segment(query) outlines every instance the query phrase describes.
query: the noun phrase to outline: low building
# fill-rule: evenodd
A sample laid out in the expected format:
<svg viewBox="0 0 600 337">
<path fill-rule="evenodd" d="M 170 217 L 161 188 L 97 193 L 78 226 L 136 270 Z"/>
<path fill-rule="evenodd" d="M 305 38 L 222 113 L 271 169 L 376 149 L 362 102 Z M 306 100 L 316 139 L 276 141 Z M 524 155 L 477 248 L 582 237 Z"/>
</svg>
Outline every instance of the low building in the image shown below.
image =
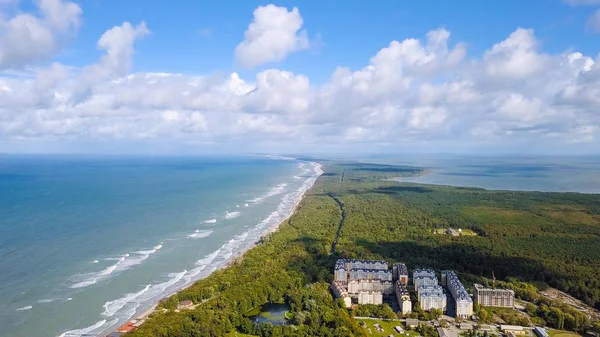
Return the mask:
<svg viewBox="0 0 600 337">
<path fill-rule="evenodd" d="M 540 327 L 535 327 L 533 330 L 533 331 L 537 337 L 549 337 L 549 335 L 546 331 L 546 330 Z"/>
<path fill-rule="evenodd" d="M 475 302 L 482 306 L 501 307 L 507 307 L 512 308 L 514 305 L 514 300 L 515 294 L 513 290 L 507 289 L 498 289 L 486 288 L 479 284 L 474 284 L 474 294 Z"/>
<path fill-rule="evenodd" d="M 419 326 L 419 320 L 417 319 L 406 319 L 405 322 L 405 326 L 408 328 L 415 328 Z"/>
<path fill-rule="evenodd" d="M 437 330 L 439 337 L 457 337 L 459 336 L 455 332 L 451 330 L 438 327 Z"/>
<path fill-rule="evenodd" d="M 404 331 L 404 329 L 400 326 L 395 326 L 394 329 L 397 333 L 403 333 Z"/>
<path fill-rule="evenodd" d="M 503 333 L 507 334 L 511 333 L 515 335 L 520 335 L 527 334 L 527 331 L 522 326 L 508 325 L 502 325 L 501 324 L 500 329 Z"/>
<path fill-rule="evenodd" d="M 449 228 L 446 230 L 446 234 L 453 236 L 460 236 L 461 231 L 459 228 L 458 230 L 453 228 Z"/>
<path fill-rule="evenodd" d="M 398 302 L 398 305 L 402 314 L 407 314 L 412 312 L 412 303 L 410 297 L 410 295 L 405 285 L 400 282 L 400 280 L 396 281 L 396 286 L 395 290 L 396 298 Z"/>
<path fill-rule="evenodd" d="M 446 310 L 447 299 L 442 289 L 439 285 L 428 287 L 423 287 L 419 288 L 418 294 L 418 298 L 420 305 L 423 310 L 428 311 L 432 309 L 439 309 L 443 312 L 447 311 Z"/>
<path fill-rule="evenodd" d="M 459 324 L 459 328 L 462 330 L 469 330 L 473 329 L 473 324 L 469 323 L 464 323 L 464 322 Z"/>
<path fill-rule="evenodd" d="M 193 307 L 194 304 L 193 303 L 191 300 L 184 300 L 179 302 L 177 308 L 178 310 L 187 309 Z"/>
<path fill-rule="evenodd" d="M 396 263 L 392 265 L 393 279 L 394 281 L 398 281 L 404 285 L 407 285 L 409 276 L 408 275 L 408 270 L 405 264 L 401 263 Z"/>
<path fill-rule="evenodd" d="M 130 332 L 137 329 L 137 327 L 132 323 L 134 322 L 128 322 L 124 324 L 116 330 L 119 333 L 125 333 Z"/>
</svg>

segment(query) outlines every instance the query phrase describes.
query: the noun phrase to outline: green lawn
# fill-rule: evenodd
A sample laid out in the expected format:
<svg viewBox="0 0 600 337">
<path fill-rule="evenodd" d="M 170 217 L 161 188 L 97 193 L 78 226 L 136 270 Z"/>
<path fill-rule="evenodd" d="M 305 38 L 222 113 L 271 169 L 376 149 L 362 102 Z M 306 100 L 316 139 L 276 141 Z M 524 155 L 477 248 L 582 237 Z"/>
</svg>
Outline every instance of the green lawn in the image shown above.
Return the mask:
<svg viewBox="0 0 600 337">
<path fill-rule="evenodd" d="M 547 333 L 551 336 L 549 337 L 581 337 L 581 336 L 573 332 L 568 331 L 556 330 L 551 330 Z"/>
<path fill-rule="evenodd" d="M 416 337 L 421 336 L 417 332 L 413 331 L 407 331 L 405 330 L 403 334 L 397 333 L 394 329 L 395 326 L 400 326 L 404 328 L 403 323 L 396 321 L 372 320 L 363 320 L 367 324 L 366 328 L 370 328 L 371 332 L 370 336 L 386 337 L 392 335 L 398 337 L 402 336 L 407 337 Z M 377 324 L 375 323 L 379 323 L 383 329 L 383 332 L 377 332 L 373 324 Z M 408 333 L 408 336 L 405 334 Z"/>
</svg>

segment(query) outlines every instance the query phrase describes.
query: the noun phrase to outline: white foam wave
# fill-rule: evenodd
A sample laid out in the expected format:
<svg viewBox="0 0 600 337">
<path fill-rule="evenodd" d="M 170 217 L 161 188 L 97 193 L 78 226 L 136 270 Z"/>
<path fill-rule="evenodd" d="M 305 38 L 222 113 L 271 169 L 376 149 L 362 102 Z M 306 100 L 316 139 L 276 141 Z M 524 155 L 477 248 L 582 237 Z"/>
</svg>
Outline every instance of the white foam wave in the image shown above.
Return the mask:
<svg viewBox="0 0 600 337">
<path fill-rule="evenodd" d="M 259 203 L 268 198 L 282 193 L 284 192 L 288 184 L 286 183 L 282 183 L 273 187 L 264 195 L 247 201 L 254 204 Z"/>
<path fill-rule="evenodd" d="M 192 234 L 188 235 L 188 238 L 198 239 L 201 238 L 205 238 L 211 235 L 214 232 L 211 230 L 197 230 Z"/>
<path fill-rule="evenodd" d="M 190 283 L 194 280 L 196 276 L 206 269 L 215 259 L 217 257 L 221 250 L 219 249 L 199 260 L 195 263 L 196 267 L 191 270 L 184 276 L 186 284 Z"/>
<path fill-rule="evenodd" d="M 171 293 L 180 287 L 208 274 L 224 264 L 236 254 L 240 253 L 251 246 L 254 242 L 268 230 L 290 215 L 292 211 L 300 201 L 302 196 L 314 183 L 319 175 L 323 173 L 319 164 L 315 163 L 310 163 L 312 167 L 311 174 L 297 190 L 284 194 L 276 210 L 272 212 L 263 220 L 246 232 L 238 235 L 224 243 L 221 247 L 197 261 L 193 269 L 179 273 L 169 274 L 169 280 L 162 283 L 147 286 L 135 293 L 127 294 L 120 298 L 105 303 L 103 315 L 107 317 L 117 317 L 121 319 L 131 319 L 141 304 L 150 301 L 155 301 L 162 296 Z M 201 232 L 199 230 L 193 234 Z"/>
<path fill-rule="evenodd" d="M 51 298 L 49 299 L 43 299 L 36 302 L 42 304 L 48 303 L 50 303 L 60 300 L 57 298 Z"/>
<path fill-rule="evenodd" d="M 107 258 L 108 261 L 117 261 L 117 262 L 98 272 L 87 273 L 74 276 L 74 282 L 70 287 L 74 289 L 88 287 L 100 281 L 109 277 L 116 272 L 121 272 L 141 263 L 151 255 L 155 253 L 163 247 L 163 241 L 161 243 L 155 246 L 150 250 L 146 250 L 136 251 L 132 253 L 127 253 L 117 258 Z"/>
<path fill-rule="evenodd" d="M 232 212 L 226 212 L 225 217 L 225 219 L 233 219 L 238 217 L 242 214 L 240 213 L 242 212 L 236 211 Z"/>
<path fill-rule="evenodd" d="M 27 305 L 29 306 L 26 306 L 16 309 L 16 311 L 24 311 L 29 310 L 33 308 L 31 305 Z"/>
<path fill-rule="evenodd" d="M 204 223 L 209 224 L 213 224 L 217 222 L 217 220 L 215 219 L 208 219 L 210 220 L 205 220 Z"/>
<path fill-rule="evenodd" d="M 168 275 L 169 280 L 157 284 L 147 285 L 140 291 L 133 293 L 129 293 L 120 298 L 106 302 L 103 306 L 104 310 L 101 314 L 106 317 L 111 317 L 120 313 L 124 314 L 120 316 L 129 318 L 135 314 L 135 312 L 140 305 L 142 303 L 155 300 L 168 290 L 180 282 L 187 272 L 187 269 L 179 273 L 172 273 Z"/>
<path fill-rule="evenodd" d="M 250 204 L 246 203 L 245 202 L 244 207 L 249 207 L 249 205 Z"/>
<path fill-rule="evenodd" d="M 90 263 L 94 263 L 93 264 L 99 263 L 99 260 L 95 260 Z"/>
<path fill-rule="evenodd" d="M 92 332 L 104 326 L 107 322 L 105 319 L 102 320 L 88 327 L 80 329 L 70 330 L 65 332 L 58 336 L 61 337 L 79 337 L 92 335 Z M 116 324 L 118 320 L 114 319 L 107 324 L 107 326 L 110 326 Z"/>
</svg>

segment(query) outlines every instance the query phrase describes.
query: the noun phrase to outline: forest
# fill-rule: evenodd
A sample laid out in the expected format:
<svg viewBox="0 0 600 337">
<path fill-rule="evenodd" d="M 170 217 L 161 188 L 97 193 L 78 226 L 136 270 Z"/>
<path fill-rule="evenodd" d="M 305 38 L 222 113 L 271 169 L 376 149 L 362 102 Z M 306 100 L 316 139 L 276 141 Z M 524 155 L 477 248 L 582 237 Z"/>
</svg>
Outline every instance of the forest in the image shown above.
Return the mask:
<svg viewBox="0 0 600 337">
<path fill-rule="evenodd" d="M 456 270 L 469 288 L 473 282 L 487 283 L 493 272 L 500 285 L 514 289 L 518 297 L 532 304 L 526 310 L 538 324 L 582 332 L 592 324 L 586 316 L 570 307 L 541 296 L 538 291 L 551 286 L 566 292 L 594 307 L 600 308 L 600 249 L 600 195 L 569 193 L 494 191 L 480 189 L 391 182 L 384 178 L 422 174 L 419 168 L 366 164 L 325 162 L 325 172 L 306 195 L 294 215 L 281 225 L 279 230 L 262 238 L 259 244 L 230 265 L 161 302 L 159 310 L 137 330 L 127 335 L 136 337 L 223 336 L 235 331 L 256 336 L 367 336 L 366 332 L 353 318 L 357 313 L 344 308 L 340 302 L 333 299 L 328 287 L 336 258 L 384 259 L 390 262 L 405 262 L 410 270 L 417 267 Z M 265 303 L 283 300 L 291 306 L 290 325 L 276 326 L 255 324 L 244 314 Z M 438 233 L 440 229 L 448 227 L 470 229 L 478 235 L 451 236 Z M 189 299 L 199 306 L 192 310 L 175 311 L 178 301 Z M 358 313 L 367 314 L 378 310 L 390 317 L 388 308 L 358 308 Z M 492 316 L 488 309 L 478 308 L 479 314 Z"/>
</svg>

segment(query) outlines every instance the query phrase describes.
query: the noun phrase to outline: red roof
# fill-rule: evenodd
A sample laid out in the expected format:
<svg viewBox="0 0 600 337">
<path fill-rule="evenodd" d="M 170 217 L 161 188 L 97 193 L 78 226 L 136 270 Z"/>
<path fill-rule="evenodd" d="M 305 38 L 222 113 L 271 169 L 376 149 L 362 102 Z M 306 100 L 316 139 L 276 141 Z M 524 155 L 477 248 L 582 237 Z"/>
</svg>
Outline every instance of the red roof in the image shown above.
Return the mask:
<svg viewBox="0 0 600 337">
<path fill-rule="evenodd" d="M 134 323 L 130 322 L 128 322 L 126 323 L 117 329 L 117 332 L 129 332 L 135 330 L 137 327 L 132 324 Z"/>
</svg>

